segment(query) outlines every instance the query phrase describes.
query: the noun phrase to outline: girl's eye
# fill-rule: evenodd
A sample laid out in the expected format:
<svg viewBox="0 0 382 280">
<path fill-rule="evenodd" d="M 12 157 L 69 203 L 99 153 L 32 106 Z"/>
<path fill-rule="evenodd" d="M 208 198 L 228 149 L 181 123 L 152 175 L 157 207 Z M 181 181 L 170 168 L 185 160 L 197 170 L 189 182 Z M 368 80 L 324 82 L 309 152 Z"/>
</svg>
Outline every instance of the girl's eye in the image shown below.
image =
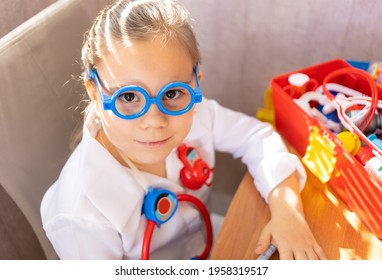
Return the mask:
<svg viewBox="0 0 382 280">
<path fill-rule="evenodd" d="M 133 92 L 124 92 L 126 93 L 122 93 L 119 97 L 122 101 L 127 102 L 137 102 L 138 100 L 138 95 Z"/>
<path fill-rule="evenodd" d="M 165 100 L 178 98 L 181 93 L 179 90 L 170 90 L 163 94 Z"/>
</svg>

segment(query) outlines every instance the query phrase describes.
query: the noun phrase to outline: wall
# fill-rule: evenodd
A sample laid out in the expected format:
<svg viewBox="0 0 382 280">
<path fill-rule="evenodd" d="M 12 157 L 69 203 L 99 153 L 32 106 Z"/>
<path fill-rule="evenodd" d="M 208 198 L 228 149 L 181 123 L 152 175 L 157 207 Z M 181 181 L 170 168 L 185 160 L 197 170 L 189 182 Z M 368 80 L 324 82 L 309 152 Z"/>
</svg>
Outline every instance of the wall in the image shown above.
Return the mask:
<svg viewBox="0 0 382 280">
<path fill-rule="evenodd" d="M 194 25 L 200 42 L 203 60 L 201 67 L 204 73 L 202 85 L 205 95 L 217 99 L 221 104 L 255 116 L 257 108 L 263 106 L 263 95 L 273 77 L 277 75 L 335 58 L 373 61 L 382 59 L 382 1 L 374 0 L 292 0 L 249 0 L 229 1 L 207 0 L 180 0 L 189 10 L 195 20 Z M 217 174 L 227 174 L 227 169 L 232 176 L 216 176 L 215 185 L 232 193 L 237 185 L 245 169 L 228 155 L 218 155 L 221 164 L 217 166 Z"/>
</svg>

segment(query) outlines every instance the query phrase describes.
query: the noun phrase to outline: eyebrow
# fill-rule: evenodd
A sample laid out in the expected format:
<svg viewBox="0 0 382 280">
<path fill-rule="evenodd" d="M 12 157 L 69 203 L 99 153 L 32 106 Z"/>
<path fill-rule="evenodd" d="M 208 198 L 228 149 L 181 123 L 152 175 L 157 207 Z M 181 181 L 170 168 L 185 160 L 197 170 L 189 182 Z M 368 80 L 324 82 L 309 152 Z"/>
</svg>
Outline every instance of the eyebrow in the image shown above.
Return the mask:
<svg viewBox="0 0 382 280">
<path fill-rule="evenodd" d="M 146 91 L 147 89 L 145 87 L 137 85 L 138 84 L 126 84 L 120 87 L 111 87 L 108 89 L 106 89 L 103 85 L 103 88 L 106 92 L 110 94 L 114 94 L 115 92 L 121 88 L 132 85 L 134 85 L 144 88 Z M 170 82 L 171 83 L 176 82 L 184 83 L 186 84 L 190 84 L 192 81 L 194 77 L 194 74 L 191 79 L 192 80 L 186 81 L 176 81 Z M 168 83 L 163 86 L 163 87 L 170 84 Z"/>
</svg>

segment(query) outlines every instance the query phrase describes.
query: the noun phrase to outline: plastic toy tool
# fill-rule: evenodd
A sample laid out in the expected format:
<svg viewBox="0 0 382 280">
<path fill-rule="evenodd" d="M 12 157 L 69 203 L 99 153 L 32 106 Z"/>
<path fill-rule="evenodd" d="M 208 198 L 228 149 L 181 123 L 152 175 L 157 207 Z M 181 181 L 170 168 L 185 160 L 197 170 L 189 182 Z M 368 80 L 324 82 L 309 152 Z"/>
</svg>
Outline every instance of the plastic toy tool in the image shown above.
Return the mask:
<svg viewBox="0 0 382 280">
<path fill-rule="evenodd" d="M 148 192 L 145 196 L 142 211 L 147 220 L 146 228 L 143 240 L 141 255 L 141 259 L 146 260 L 150 259 L 150 249 L 152 236 L 155 228 L 169 221 L 174 215 L 178 207 L 178 202 L 187 202 L 193 204 L 199 211 L 204 219 L 206 234 L 206 244 L 204 250 L 200 255 L 192 257 L 193 260 L 199 260 L 206 259 L 208 256 L 212 247 L 213 236 L 211 220 L 207 209 L 201 200 L 191 195 L 185 194 L 176 194 L 166 189 L 149 187 Z"/>
<path fill-rule="evenodd" d="M 201 157 L 195 148 L 190 146 L 182 145 L 178 147 L 178 155 L 184 166 L 180 172 L 180 178 L 184 186 L 192 190 L 196 190 L 200 188 L 205 184 L 210 187 L 211 183 L 212 173 L 213 170 Z"/>
<path fill-rule="evenodd" d="M 271 244 L 264 253 L 260 255 L 257 259 L 258 260 L 267 260 L 276 252 L 277 248 L 275 245 Z"/>
</svg>

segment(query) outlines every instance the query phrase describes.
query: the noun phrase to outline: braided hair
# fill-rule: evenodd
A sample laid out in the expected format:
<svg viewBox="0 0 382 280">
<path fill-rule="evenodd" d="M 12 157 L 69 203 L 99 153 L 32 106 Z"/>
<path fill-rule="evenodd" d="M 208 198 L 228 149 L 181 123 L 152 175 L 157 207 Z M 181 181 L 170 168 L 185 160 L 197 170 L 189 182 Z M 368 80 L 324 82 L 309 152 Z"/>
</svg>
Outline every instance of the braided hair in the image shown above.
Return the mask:
<svg viewBox="0 0 382 280">
<path fill-rule="evenodd" d="M 198 44 L 190 23 L 189 13 L 185 9 L 175 2 L 170 0 L 120 0 L 100 11 L 91 28 L 86 34 L 82 49 L 82 64 L 84 72 L 95 67 L 102 58 L 105 53 L 112 52 L 117 44 L 122 44 L 127 48 L 133 41 L 140 40 L 160 39 L 164 46 L 169 40 L 175 40 L 182 44 L 189 53 L 195 66 L 201 59 Z"/>
</svg>

